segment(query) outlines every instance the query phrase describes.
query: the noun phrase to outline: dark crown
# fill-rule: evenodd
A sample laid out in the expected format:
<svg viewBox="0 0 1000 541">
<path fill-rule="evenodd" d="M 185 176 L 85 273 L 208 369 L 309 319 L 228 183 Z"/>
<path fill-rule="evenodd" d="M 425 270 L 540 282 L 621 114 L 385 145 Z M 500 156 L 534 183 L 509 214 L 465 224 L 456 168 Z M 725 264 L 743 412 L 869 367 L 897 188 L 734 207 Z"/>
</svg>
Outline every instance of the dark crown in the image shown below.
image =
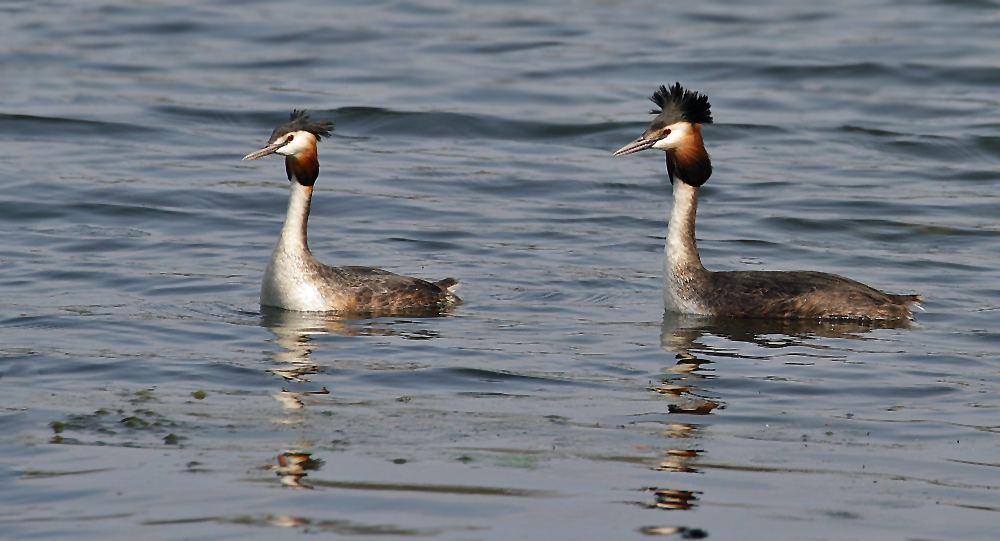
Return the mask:
<svg viewBox="0 0 1000 541">
<path fill-rule="evenodd" d="M 322 120 L 315 122 L 309 122 L 309 114 L 304 110 L 294 110 L 291 114 L 288 122 L 279 126 L 273 131 L 268 143 L 271 144 L 281 137 L 289 133 L 297 131 L 306 131 L 311 133 L 316 136 L 317 140 L 321 140 L 324 136 L 329 138 L 333 129 L 333 122 L 329 120 Z"/>
<path fill-rule="evenodd" d="M 650 98 L 659 108 L 650 112 L 659 115 L 667 125 L 681 121 L 697 124 L 711 124 L 713 121 L 707 96 L 682 88 L 679 82 L 670 87 L 661 85 Z"/>
</svg>

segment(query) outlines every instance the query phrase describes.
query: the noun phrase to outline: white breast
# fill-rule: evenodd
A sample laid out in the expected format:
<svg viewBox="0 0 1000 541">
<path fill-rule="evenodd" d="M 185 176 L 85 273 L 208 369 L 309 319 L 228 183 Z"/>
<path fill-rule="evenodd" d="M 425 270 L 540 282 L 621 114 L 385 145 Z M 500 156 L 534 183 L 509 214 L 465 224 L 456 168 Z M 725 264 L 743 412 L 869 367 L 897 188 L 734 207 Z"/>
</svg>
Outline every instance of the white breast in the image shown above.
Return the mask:
<svg viewBox="0 0 1000 541">
<path fill-rule="evenodd" d="M 277 307 L 298 311 L 325 311 L 333 309 L 322 285 L 310 279 L 313 275 L 307 263 L 300 254 L 288 253 L 280 241 L 274 251 L 266 269 L 261 289 L 260 301 L 262 305 Z"/>
<path fill-rule="evenodd" d="M 668 246 L 665 250 L 666 254 L 664 269 L 664 304 L 666 312 L 695 315 L 712 315 L 711 311 L 701 302 L 699 292 L 689 284 L 685 283 L 685 277 L 675 273 L 671 263 Z"/>
</svg>

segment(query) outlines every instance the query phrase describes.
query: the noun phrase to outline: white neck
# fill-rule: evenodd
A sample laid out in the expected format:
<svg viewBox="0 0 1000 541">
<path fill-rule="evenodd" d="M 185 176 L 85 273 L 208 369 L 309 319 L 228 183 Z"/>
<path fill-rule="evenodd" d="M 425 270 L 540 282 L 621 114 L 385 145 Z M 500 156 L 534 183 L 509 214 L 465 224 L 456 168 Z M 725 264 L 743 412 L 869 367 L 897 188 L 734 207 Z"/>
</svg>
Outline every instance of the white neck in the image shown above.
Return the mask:
<svg viewBox="0 0 1000 541">
<path fill-rule="evenodd" d="M 313 188 L 301 185 L 293 179 L 290 183 L 291 187 L 286 219 L 280 235 L 276 250 L 281 249 L 293 253 L 309 253 L 307 238 L 307 225 L 310 211 Z"/>
<path fill-rule="evenodd" d="M 266 269 L 262 284 L 260 301 L 262 305 L 280 307 L 291 310 L 308 311 L 317 311 L 328 310 L 330 293 L 316 276 L 316 269 L 320 266 L 309 250 L 307 242 L 307 225 L 313 188 L 299 184 L 293 176 L 290 186 L 291 191 L 285 223 Z"/>
<path fill-rule="evenodd" d="M 701 262 L 695 237 L 695 224 L 698 200 L 698 189 L 676 177 L 673 182 L 673 205 L 665 244 L 664 289 L 665 306 L 668 311 L 674 312 L 699 314 L 707 312 L 699 301 L 701 282 L 708 275 Z"/>
</svg>

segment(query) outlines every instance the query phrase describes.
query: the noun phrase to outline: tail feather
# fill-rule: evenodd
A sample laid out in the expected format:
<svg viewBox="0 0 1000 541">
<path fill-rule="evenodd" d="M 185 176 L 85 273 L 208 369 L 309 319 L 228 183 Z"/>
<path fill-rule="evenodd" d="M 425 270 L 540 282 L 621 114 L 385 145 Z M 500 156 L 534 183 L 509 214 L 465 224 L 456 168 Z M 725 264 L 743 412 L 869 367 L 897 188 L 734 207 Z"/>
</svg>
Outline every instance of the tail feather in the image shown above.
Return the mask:
<svg viewBox="0 0 1000 541">
<path fill-rule="evenodd" d="M 918 305 L 922 301 L 922 297 L 919 295 L 905 295 L 893 294 L 889 295 L 893 300 L 896 303 L 903 306 L 909 306 Z"/>
<path fill-rule="evenodd" d="M 895 304 L 891 308 L 888 315 L 889 318 L 901 317 L 908 319 L 913 319 L 913 309 L 917 309 L 925 311 L 920 304 L 923 298 L 919 295 L 910 295 L 888 294 L 889 300 Z"/>
<path fill-rule="evenodd" d="M 446 293 L 446 302 L 451 305 L 457 305 L 463 302 L 455 293 L 459 285 L 458 280 L 449 277 L 434 283 Z"/>
<path fill-rule="evenodd" d="M 458 280 L 449 277 L 435 282 L 435 286 L 436 285 L 449 293 L 453 293 L 458 288 L 459 284 Z"/>
</svg>

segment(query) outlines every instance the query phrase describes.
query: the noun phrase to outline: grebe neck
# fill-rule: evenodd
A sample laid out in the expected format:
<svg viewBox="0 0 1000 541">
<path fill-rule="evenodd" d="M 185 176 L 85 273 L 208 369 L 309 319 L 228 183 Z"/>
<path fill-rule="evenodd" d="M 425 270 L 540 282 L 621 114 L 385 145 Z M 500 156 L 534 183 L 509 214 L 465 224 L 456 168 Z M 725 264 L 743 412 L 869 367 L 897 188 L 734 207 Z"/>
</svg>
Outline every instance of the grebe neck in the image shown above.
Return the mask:
<svg viewBox="0 0 1000 541">
<path fill-rule="evenodd" d="M 313 186 L 306 186 L 301 184 L 293 177 L 290 182 L 291 188 L 285 223 L 281 231 L 276 249 L 289 253 L 309 253 L 307 238 L 307 227 L 310 211 Z"/>
<path fill-rule="evenodd" d="M 665 246 L 664 281 L 664 298 L 666 311 L 674 312 L 709 315 L 709 311 L 701 300 L 708 274 L 701 262 L 695 236 L 695 226 L 699 189 L 675 178 L 673 184 L 673 204 Z"/>
<path fill-rule="evenodd" d="M 277 248 L 291 254 L 311 255 L 308 248 L 307 237 L 307 225 L 309 216 L 314 185 L 319 173 L 319 166 L 314 137 L 310 134 L 305 134 L 308 143 L 294 155 L 286 156 L 285 161 L 286 174 L 290 182 L 291 190 L 285 223 L 282 229 Z"/>
<path fill-rule="evenodd" d="M 666 260 L 666 265 L 674 275 L 682 275 L 706 272 L 701 262 L 695 236 L 695 228 L 699 189 L 677 179 L 673 183 L 673 205 L 669 223 L 665 248 Z"/>
<path fill-rule="evenodd" d="M 293 175 L 291 181 L 289 202 L 285 222 L 267 266 L 261 288 L 261 305 L 281 307 L 290 310 L 313 311 L 330 310 L 330 296 L 327 285 L 317 278 L 316 271 L 322 266 L 309 251 L 307 241 L 307 224 L 313 187 L 300 184 Z"/>
</svg>

